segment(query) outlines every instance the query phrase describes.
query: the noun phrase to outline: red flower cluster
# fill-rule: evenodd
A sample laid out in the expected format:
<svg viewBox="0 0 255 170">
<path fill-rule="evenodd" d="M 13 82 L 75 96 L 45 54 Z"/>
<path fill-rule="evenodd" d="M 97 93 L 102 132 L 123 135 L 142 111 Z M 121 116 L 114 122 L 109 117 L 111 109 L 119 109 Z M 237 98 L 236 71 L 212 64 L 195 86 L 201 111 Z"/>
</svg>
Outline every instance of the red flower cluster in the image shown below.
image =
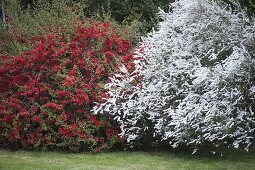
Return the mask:
<svg viewBox="0 0 255 170">
<path fill-rule="evenodd" d="M 103 85 L 114 72 L 118 70 L 120 64 L 131 65 L 132 61 L 131 44 L 128 40 L 121 37 L 109 23 L 88 21 L 82 24 L 71 36 L 69 43 L 65 40 L 69 38 L 63 37 L 56 32 L 36 39 L 37 44 L 30 50 L 19 56 L 9 57 L 0 55 L 0 144 L 18 146 L 21 148 L 29 148 L 50 146 L 74 148 L 88 147 L 92 149 L 105 148 L 105 146 L 119 140 L 118 135 L 119 128 L 115 121 L 113 121 L 109 115 L 104 115 L 96 116 L 89 113 L 95 102 L 101 102 L 105 95 Z"/>
</svg>

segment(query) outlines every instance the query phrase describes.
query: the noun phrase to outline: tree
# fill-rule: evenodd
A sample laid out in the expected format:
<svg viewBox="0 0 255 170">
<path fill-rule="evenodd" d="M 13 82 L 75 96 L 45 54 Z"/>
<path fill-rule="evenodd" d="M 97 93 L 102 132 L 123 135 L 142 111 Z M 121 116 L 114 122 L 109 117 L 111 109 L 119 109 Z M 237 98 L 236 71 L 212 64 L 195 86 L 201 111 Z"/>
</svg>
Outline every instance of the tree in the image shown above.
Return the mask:
<svg viewBox="0 0 255 170">
<path fill-rule="evenodd" d="M 0 3 L 0 19 L 4 22 L 6 22 L 6 17 L 4 5 L 4 0 L 1 0 Z"/>
</svg>

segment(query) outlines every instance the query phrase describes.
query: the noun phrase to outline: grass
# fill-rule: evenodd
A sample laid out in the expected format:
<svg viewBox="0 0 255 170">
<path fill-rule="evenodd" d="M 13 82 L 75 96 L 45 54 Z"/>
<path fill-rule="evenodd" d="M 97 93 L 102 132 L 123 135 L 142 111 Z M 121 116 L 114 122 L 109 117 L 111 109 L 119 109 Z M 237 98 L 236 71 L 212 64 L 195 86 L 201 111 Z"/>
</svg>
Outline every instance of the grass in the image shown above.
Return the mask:
<svg viewBox="0 0 255 170">
<path fill-rule="evenodd" d="M 197 156 L 186 154 L 178 154 L 163 152 L 164 153 L 156 152 L 124 152 L 126 151 L 118 152 L 112 152 L 95 154 L 89 153 L 73 153 L 51 152 L 22 151 L 14 151 L 16 152 L 0 149 L 0 170 L 102 170 L 172 170 L 255 170 L 255 153 L 235 153 L 229 154 L 224 157 L 217 158 Z"/>
</svg>

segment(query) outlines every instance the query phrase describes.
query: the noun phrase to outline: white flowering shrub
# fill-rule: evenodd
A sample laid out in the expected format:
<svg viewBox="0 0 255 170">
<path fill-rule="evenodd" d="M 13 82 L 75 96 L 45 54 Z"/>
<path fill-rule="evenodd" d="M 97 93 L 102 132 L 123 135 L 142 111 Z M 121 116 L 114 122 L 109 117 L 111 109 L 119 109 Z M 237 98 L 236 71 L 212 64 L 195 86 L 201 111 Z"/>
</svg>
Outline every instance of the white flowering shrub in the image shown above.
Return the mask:
<svg viewBox="0 0 255 170">
<path fill-rule="evenodd" d="M 132 147 L 141 142 L 145 145 L 158 144 L 162 142 L 168 142 L 173 148 L 185 145 L 197 150 L 203 148 L 212 149 L 224 147 L 243 148 L 247 150 L 254 140 L 255 134 L 255 61 L 254 53 L 255 35 L 254 23 L 250 22 L 244 13 L 229 11 L 226 6 L 209 0 L 180 0 L 171 4 L 171 9 L 169 13 L 160 11 L 159 15 L 163 21 L 159 23 L 159 29 L 150 33 L 142 42 L 141 48 L 136 53 L 136 69 L 130 73 L 123 67 L 119 74 L 115 75 L 107 85 L 109 92 L 109 98 L 105 103 L 94 108 L 94 113 L 101 113 L 106 112 L 112 114 L 121 125 L 122 135 L 126 137 L 128 143 Z"/>
</svg>

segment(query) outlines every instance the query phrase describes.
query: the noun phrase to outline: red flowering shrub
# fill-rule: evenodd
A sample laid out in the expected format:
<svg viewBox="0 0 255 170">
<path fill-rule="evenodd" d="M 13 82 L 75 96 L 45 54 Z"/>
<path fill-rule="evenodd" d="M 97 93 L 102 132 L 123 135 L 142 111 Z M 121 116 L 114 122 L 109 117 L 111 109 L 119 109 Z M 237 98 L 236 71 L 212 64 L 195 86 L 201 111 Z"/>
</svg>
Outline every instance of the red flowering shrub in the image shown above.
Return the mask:
<svg viewBox="0 0 255 170">
<path fill-rule="evenodd" d="M 118 137 L 119 127 L 109 115 L 93 115 L 90 112 L 95 102 L 100 103 L 105 96 L 104 85 L 108 79 L 119 67 L 121 63 L 128 65 L 132 62 L 131 44 L 128 40 L 121 37 L 110 24 L 103 22 L 97 22 L 87 21 L 80 26 L 71 36 L 69 41 L 64 37 L 57 33 L 53 33 L 36 40 L 36 44 L 32 50 L 30 50 L 19 56 L 12 57 L 2 56 L 0 62 L 0 141 L 1 145 L 28 149 L 45 147 L 50 148 L 55 147 L 68 148 L 72 150 L 77 150 L 85 148 L 97 151 L 103 148 L 108 148 L 121 139 Z"/>
</svg>

